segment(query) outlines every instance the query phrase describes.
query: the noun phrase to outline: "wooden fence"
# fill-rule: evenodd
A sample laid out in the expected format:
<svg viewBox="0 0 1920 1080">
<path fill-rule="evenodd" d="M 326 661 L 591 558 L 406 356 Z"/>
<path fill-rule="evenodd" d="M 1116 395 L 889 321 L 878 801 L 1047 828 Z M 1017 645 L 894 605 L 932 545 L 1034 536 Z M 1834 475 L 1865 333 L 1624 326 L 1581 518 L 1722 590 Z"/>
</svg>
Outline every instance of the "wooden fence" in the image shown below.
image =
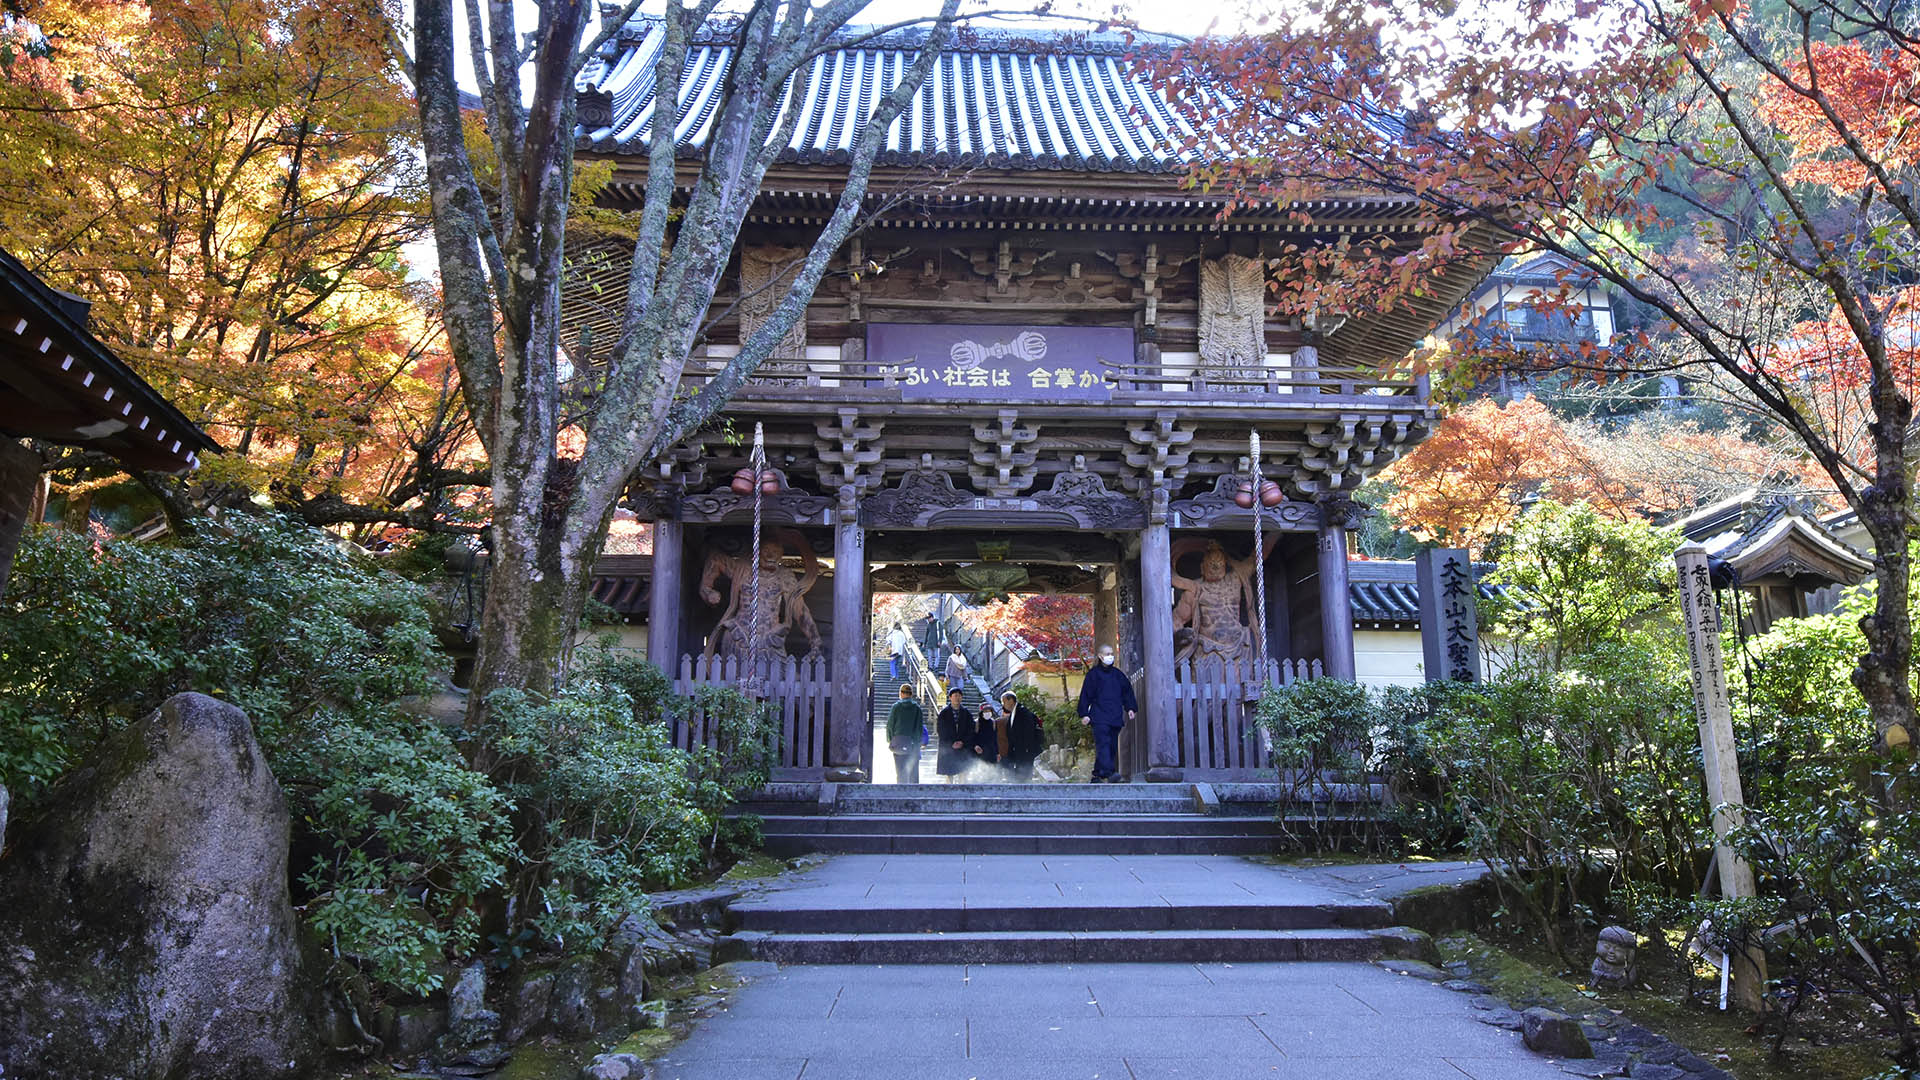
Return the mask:
<svg viewBox="0 0 1920 1080">
<path fill-rule="evenodd" d="M 1271 753 L 1255 724 L 1255 708 L 1263 688 L 1323 676 L 1320 660 L 1268 660 L 1264 667 L 1254 660 L 1229 664 L 1215 657 L 1195 662 L 1190 659 L 1176 665 L 1174 682 L 1175 730 L 1180 766 L 1187 770 L 1205 770 L 1227 775 L 1247 775 L 1273 767 Z"/>
<path fill-rule="evenodd" d="M 776 767 L 815 770 L 825 768 L 829 736 L 832 689 L 830 664 L 821 656 L 805 660 L 790 657 L 770 658 L 751 666 L 737 658 L 683 656 L 674 686 L 676 694 L 689 697 L 703 684 L 738 687 L 774 706 L 780 743 Z M 674 743 L 683 748 L 713 744 L 716 733 L 711 719 L 697 709 L 674 725 Z"/>
</svg>

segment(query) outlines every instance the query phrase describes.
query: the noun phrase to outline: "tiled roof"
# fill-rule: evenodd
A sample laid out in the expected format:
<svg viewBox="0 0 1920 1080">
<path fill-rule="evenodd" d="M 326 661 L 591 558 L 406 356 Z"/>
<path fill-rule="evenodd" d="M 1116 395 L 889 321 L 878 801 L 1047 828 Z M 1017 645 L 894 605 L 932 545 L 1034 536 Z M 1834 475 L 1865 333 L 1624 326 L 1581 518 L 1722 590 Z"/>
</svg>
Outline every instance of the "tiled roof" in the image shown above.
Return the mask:
<svg viewBox="0 0 1920 1080">
<path fill-rule="evenodd" d="M 1420 623 L 1419 592 L 1414 563 L 1405 561 L 1355 560 L 1349 563 L 1349 593 L 1354 622 L 1358 625 L 1391 623 L 1416 626 Z M 1482 603 L 1502 596 L 1508 591 L 1505 587 L 1491 585 L 1482 581 L 1477 588 Z M 1490 567 L 1482 564 L 1475 567 L 1477 577 L 1484 575 Z"/>
<path fill-rule="evenodd" d="M 594 565 L 589 585 L 589 596 L 623 616 L 644 615 L 648 609 L 651 578 L 651 555 L 603 555 Z"/>
<path fill-rule="evenodd" d="M 1175 114 L 1164 96 L 1132 70 L 1127 56 L 1135 46 L 1118 35 L 1001 30 L 964 32 L 939 60 L 913 102 L 889 130 L 877 163 L 885 165 L 1156 173 L 1173 171 L 1182 162 L 1178 148 L 1190 130 Z M 845 164 L 865 118 L 913 61 L 925 31 L 897 31 L 878 35 L 849 27 L 812 61 L 801 111 L 781 161 L 808 164 Z M 664 37 L 656 18 L 631 21 L 579 78 L 582 148 L 619 153 L 643 153 L 649 138 L 655 86 L 654 69 Z M 681 89 L 684 117 L 675 138 L 682 153 L 696 152 L 706 138 L 734 52 L 732 26 L 714 23 L 689 48 Z"/>
<path fill-rule="evenodd" d="M 1705 547 L 1710 557 L 1728 563 L 1743 582 L 1771 574 L 1821 577 L 1844 584 L 1855 584 L 1873 571 L 1873 564 L 1865 554 L 1853 548 L 1791 496 L 1749 490 L 1696 511 L 1678 523 L 1683 535 Z"/>
</svg>

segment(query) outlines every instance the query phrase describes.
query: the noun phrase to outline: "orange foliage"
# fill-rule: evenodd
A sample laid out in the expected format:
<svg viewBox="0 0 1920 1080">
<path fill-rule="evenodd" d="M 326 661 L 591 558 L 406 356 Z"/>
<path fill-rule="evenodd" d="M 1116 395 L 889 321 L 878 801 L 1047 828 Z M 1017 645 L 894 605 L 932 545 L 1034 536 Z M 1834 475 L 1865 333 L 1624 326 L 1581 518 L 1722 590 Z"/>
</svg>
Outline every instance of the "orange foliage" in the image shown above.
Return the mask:
<svg viewBox="0 0 1920 1080">
<path fill-rule="evenodd" d="M 1905 48 L 1871 51 L 1858 44 L 1814 41 L 1808 44 L 1809 61 L 1797 62 L 1792 69 L 1794 87 L 1775 79 L 1766 81 L 1760 98 L 1766 114 L 1794 146 L 1794 162 L 1790 175 L 1794 180 L 1856 191 L 1874 182 L 1865 161 L 1845 149 L 1848 137 L 1866 144 L 1879 165 L 1897 174 L 1920 160 L 1920 105 L 1915 88 L 1920 85 L 1920 62 Z M 1804 91 L 1815 88 L 1823 96 L 1834 117 Z"/>
<path fill-rule="evenodd" d="M 1416 537 L 1479 549 L 1506 532 L 1527 496 L 1546 496 L 1562 502 L 1585 501 L 1614 519 L 1667 518 L 1753 486 L 1831 499 L 1831 483 L 1805 454 L 1663 417 L 1644 420 L 1618 432 L 1561 420 L 1531 396 L 1501 406 L 1490 400 L 1477 401 L 1445 419 L 1432 437 L 1382 475 L 1396 487 L 1385 508 Z"/>
<path fill-rule="evenodd" d="M 1419 538 L 1478 548 L 1505 532 L 1519 512 L 1522 498 L 1540 491 L 1549 481 L 1593 473 L 1581 463 L 1585 454 L 1563 424 L 1538 400 L 1528 396 L 1502 406 L 1488 399 L 1475 402 L 1445 418 L 1427 440 L 1383 475 L 1398 487 L 1385 508 Z"/>
</svg>

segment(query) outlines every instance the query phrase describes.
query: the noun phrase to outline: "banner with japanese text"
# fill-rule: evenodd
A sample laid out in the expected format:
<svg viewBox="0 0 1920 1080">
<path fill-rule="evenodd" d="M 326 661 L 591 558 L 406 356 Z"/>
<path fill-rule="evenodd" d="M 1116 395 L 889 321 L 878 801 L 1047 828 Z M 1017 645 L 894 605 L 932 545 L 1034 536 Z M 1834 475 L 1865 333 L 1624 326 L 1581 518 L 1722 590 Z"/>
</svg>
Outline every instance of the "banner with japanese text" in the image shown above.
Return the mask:
<svg viewBox="0 0 1920 1080">
<path fill-rule="evenodd" d="M 1129 328 L 954 324 L 945 325 L 877 323 L 868 327 L 867 360 L 898 381 L 904 400 L 961 399 L 1103 403 L 1111 400 L 1112 386 L 1107 377 L 1109 365 L 1129 364 L 1133 358 L 1133 331 Z"/>
</svg>

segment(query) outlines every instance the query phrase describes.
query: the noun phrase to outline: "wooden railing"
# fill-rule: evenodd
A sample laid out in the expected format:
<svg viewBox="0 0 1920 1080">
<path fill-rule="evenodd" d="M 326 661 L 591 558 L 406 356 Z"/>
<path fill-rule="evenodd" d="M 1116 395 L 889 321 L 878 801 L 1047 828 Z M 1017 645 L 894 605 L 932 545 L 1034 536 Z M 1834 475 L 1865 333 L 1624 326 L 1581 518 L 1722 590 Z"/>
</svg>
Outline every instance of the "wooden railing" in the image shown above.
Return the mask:
<svg viewBox="0 0 1920 1080">
<path fill-rule="evenodd" d="M 1323 676 L 1320 660 L 1268 660 L 1263 669 L 1257 662 L 1227 663 L 1215 657 L 1198 661 L 1186 660 L 1176 665 L 1174 678 L 1175 734 L 1180 766 L 1188 770 L 1204 770 L 1225 775 L 1248 775 L 1273 768 L 1272 756 L 1255 723 L 1254 710 L 1263 688 Z"/>
<path fill-rule="evenodd" d="M 1341 399 L 1377 399 L 1381 397 L 1412 397 L 1424 403 L 1429 391 L 1427 375 L 1329 366 L 1267 367 L 1230 371 L 1201 367 L 1131 363 L 1107 365 L 1107 380 L 1116 403 L 1167 398 L 1172 395 L 1205 397 L 1225 404 L 1260 394 Z M 736 396 L 749 399 L 803 397 L 820 388 L 833 388 L 837 399 L 899 401 L 903 382 L 899 366 L 830 359 L 786 362 L 761 368 Z M 703 384 L 726 362 L 724 358 L 693 359 L 683 374 L 683 381 L 694 386 Z"/>
<path fill-rule="evenodd" d="M 785 768 L 824 769 L 831 724 L 832 677 L 829 662 L 819 657 L 803 660 L 790 657 L 771 658 L 750 666 L 737 658 L 703 657 L 683 656 L 673 689 L 678 696 L 690 696 L 702 685 L 719 685 L 739 688 L 774 705 L 780 742 L 777 764 Z M 716 732 L 712 719 L 696 709 L 673 724 L 673 742 L 684 749 L 714 745 Z"/>
</svg>

